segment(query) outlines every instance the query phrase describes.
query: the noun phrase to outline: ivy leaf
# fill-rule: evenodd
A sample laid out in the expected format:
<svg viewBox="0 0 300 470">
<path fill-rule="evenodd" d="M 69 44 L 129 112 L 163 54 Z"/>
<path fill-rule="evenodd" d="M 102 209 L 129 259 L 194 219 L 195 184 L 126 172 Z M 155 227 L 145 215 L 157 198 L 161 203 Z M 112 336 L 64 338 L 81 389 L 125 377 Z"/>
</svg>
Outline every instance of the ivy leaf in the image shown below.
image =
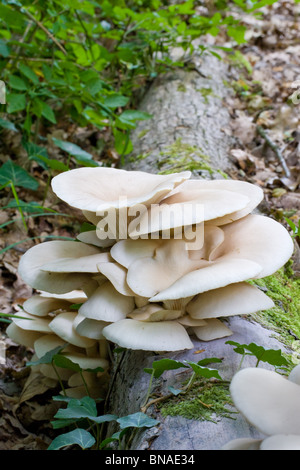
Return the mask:
<svg viewBox="0 0 300 470">
<path fill-rule="evenodd" d="M 288 361 L 282 356 L 282 352 L 280 349 L 274 350 L 276 349 L 265 349 L 264 347 L 256 345 L 255 343 L 245 344 L 240 344 L 236 342 L 232 341 L 228 341 L 225 343 L 235 346 L 234 351 L 240 354 L 245 355 L 254 355 L 259 363 L 260 361 L 269 363 L 271 365 L 281 367 L 279 366 L 288 365 Z"/>
<path fill-rule="evenodd" d="M 151 427 L 156 425 L 160 422 L 156 420 L 152 418 L 151 418 L 144 413 L 140 412 L 138 412 L 136 413 L 119 418 L 116 420 L 119 424 L 121 429 L 124 429 L 129 427 L 140 428 L 147 427 Z"/>
<path fill-rule="evenodd" d="M 186 364 L 172 359 L 165 358 L 160 360 L 152 362 L 152 368 L 147 369 L 149 368 L 144 369 L 145 372 L 152 374 L 153 373 L 154 378 L 159 378 L 163 373 L 164 371 L 168 370 L 172 370 L 184 367 L 185 368 L 189 367 Z"/>
<path fill-rule="evenodd" d="M 222 380 L 222 379 L 219 373 L 216 369 L 214 369 L 203 367 L 197 363 L 191 362 L 187 362 L 191 367 L 196 374 L 196 375 L 207 378 L 211 378 L 213 377 Z"/>
<path fill-rule="evenodd" d="M 25 365 L 29 366 L 43 364 L 51 364 L 55 356 L 58 354 L 64 349 L 66 345 L 62 345 L 64 346 L 59 346 L 49 351 L 44 355 L 36 361 L 30 361 Z"/>
<path fill-rule="evenodd" d="M 87 449 L 92 447 L 96 443 L 95 439 L 89 432 L 84 429 L 77 428 L 77 429 L 61 435 L 55 438 L 52 442 L 48 448 L 48 450 L 57 450 L 63 447 L 74 445 L 79 445 L 83 449 Z"/>
<path fill-rule="evenodd" d="M 39 184 L 38 181 L 33 178 L 28 172 L 18 165 L 14 163 L 10 160 L 9 160 L 3 164 L 0 169 L 0 186 L 4 186 L 8 185 L 12 183 L 16 187 L 22 187 L 27 189 L 36 190 Z"/>
<path fill-rule="evenodd" d="M 176 396 L 180 394 L 181 392 L 182 394 L 182 390 L 178 389 L 176 389 L 172 386 L 169 386 L 168 388 L 171 393 Z"/>
</svg>

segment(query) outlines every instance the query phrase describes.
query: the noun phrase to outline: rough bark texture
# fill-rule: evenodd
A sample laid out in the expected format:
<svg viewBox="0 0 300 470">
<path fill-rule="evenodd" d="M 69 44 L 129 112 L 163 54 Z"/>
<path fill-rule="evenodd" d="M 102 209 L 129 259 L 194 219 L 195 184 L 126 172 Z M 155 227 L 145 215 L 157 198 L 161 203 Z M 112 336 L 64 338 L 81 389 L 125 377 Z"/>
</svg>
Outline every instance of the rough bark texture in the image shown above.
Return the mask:
<svg viewBox="0 0 300 470">
<path fill-rule="evenodd" d="M 150 120 L 141 121 L 133 132 L 132 139 L 134 146 L 134 150 L 126 160 L 125 168 L 158 173 L 156 172 L 172 169 L 177 165 L 188 166 L 195 162 L 195 174 L 199 173 L 205 177 L 210 177 L 209 172 L 200 170 L 203 165 L 202 155 L 209 157 L 209 164 L 213 169 L 225 171 L 233 167 L 229 157 L 229 151 L 233 144 L 233 139 L 227 131 L 230 117 L 229 112 L 224 103 L 224 98 L 231 92 L 226 83 L 228 76 L 228 70 L 225 64 L 212 56 L 197 60 L 192 71 L 178 70 L 160 77 L 155 81 L 141 103 L 140 110 L 149 113 L 154 117 Z M 176 163 L 170 160 L 175 157 L 177 152 L 178 158 Z"/>
<path fill-rule="evenodd" d="M 171 162 L 162 163 L 166 153 L 172 156 L 172 146 L 177 145 L 177 150 L 186 151 L 185 143 L 189 146 L 189 155 L 185 154 L 182 163 L 197 162 L 193 173 L 195 177 L 211 178 L 222 177 L 217 171 L 229 171 L 234 167 L 228 154 L 234 143 L 227 130 L 231 116 L 222 99 L 230 92 L 224 84 L 227 79 L 228 70 L 224 63 L 212 57 L 197 65 L 198 71 L 178 71 L 157 79 L 143 100 L 140 109 L 153 115 L 153 119 L 141 122 L 133 133 L 134 153 L 127 158 L 125 168 L 156 173 L 162 170 L 168 170 L 180 163 L 181 154 Z M 233 317 L 227 321 L 234 334 L 230 337 L 205 343 L 194 338 L 194 349 L 160 356 L 153 353 L 129 350 L 115 356 L 114 369 L 116 373 L 112 379 L 109 412 L 122 416 L 140 411 L 146 396 L 149 383 L 150 375 L 144 372 L 144 368 L 149 368 L 154 360 L 164 357 L 182 360 L 198 361 L 203 358 L 212 357 L 223 358 L 222 363 L 210 366 L 218 369 L 223 379 L 230 381 L 233 375 L 238 369 L 241 356 L 234 352 L 232 346 L 225 344 L 228 339 L 247 344 L 253 342 L 266 348 L 285 349 L 279 340 L 274 337 L 273 333 L 246 318 Z M 234 419 L 216 417 L 217 423 L 175 416 L 163 417 L 156 406 L 152 405 L 146 412 L 160 421 L 160 426 L 139 432 L 131 442 L 130 449 L 173 450 L 217 450 L 230 440 L 239 437 L 259 437 L 259 433 L 249 425 L 241 415 L 235 415 Z M 153 383 L 152 391 L 162 395 L 169 394 L 168 385 L 177 386 L 185 377 L 180 370 L 166 372 Z M 201 170 L 203 163 L 201 153 L 209 156 L 209 164 L 214 171 Z M 243 365 L 255 365 L 253 358 L 249 358 Z M 109 427 L 108 434 L 116 429 Z M 199 350 L 205 350 L 201 353 L 194 354 Z M 178 147 L 178 141 L 184 148 Z"/>
</svg>

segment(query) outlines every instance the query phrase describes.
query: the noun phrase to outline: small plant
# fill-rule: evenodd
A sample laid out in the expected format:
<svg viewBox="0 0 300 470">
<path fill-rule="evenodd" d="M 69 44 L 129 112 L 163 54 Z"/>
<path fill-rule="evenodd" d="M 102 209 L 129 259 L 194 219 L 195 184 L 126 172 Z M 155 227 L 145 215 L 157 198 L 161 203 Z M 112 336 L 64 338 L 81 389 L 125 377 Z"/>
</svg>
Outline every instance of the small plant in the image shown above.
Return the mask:
<svg viewBox="0 0 300 470">
<path fill-rule="evenodd" d="M 294 239 L 299 238 L 300 234 L 300 218 L 297 225 L 290 219 L 286 217 L 285 218 L 285 219 L 288 224 L 292 230 L 291 238 L 292 237 Z"/>
<path fill-rule="evenodd" d="M 260 362 L 265 362 L 277 368 L 280 368 L 289 366 L 288 360 L 282 355 L 282 351 L 279 349 L 265 349 L 264 347 L 256 345 L 255 343 L 245 344 L 241 344 L 237 342 L 231 340 L 224 343 L 230 345 L 235 346 L 234 351 L 237 353 L 242 355 L 242 359 L 240 364 L 240 368 L 244 359 L 247 354 L 256 358 L 256 366 L 257 368 Z"/>
<path fill-rule="evenodd" d="M 166 399 L 173 395 L 186 394 L 198 377 L 209 379 L 214 378 L 221 381 L 222 379 L 217 369 L 212 369 L 205 366 L 211 363 L 219 363 L 223 360 L 216 358 L 209 358 L 203 359 L 197 362 L 185 361 L 179 361 L 167 358 L 156 361 L 154 361 L 151 368 L 145 368 L 144 371 L 151 375 L 145 402 L 141 410 L 146 410 L 150 405 Z M 183 368 L 189 369 L 192 373 L 188 383 L 180 389 L 176 389 L 170 385 L 169 387 L 170 395 L 164 396 L 149 402 L 148 402 L 151 392 L 152 383 L 154 378 L 159 378 L 165 371 L 178 369 Z"/>
</svg>

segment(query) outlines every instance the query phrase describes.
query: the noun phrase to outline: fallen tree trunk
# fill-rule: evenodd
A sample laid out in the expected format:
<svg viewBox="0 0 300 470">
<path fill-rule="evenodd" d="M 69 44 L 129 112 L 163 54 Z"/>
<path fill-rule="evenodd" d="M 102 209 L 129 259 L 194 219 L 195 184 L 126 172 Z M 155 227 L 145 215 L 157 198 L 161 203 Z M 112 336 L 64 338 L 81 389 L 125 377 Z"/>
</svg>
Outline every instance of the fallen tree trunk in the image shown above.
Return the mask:
<svg viewBox="0 0 300 470">
<path fill-rule="evenodd" d="M 225 64 L 210 56 L 199 65 L 198 71 L 185 71 L 181 70 L 157 79 L 149 90 L 142 103 L 140 109 L 153 115 L 153 119 L 140 122 L 133 134 L 134 153 L 127 158 L 125 168 L 153 172 L 192 169 L 194 177 L 211 178 L 222 178 L 222 172 L 230 173 L 236 169 L 229 156 L 235 140 L 225 131 L 229 128 L 230 114 L 224 103 L 224 98 L 228 93 L 228 89 L 224 84 L 227 79 L 228 70 Z M 107 410 L 119 416 L 124 416 L 142 410 L 160 422 L 158 426 L 148 429 L 141 429 L 129 443 L 129 449 L 172 450 L 218 450 L 230 440 L 240 437 L 259 437 L 258 431 L 248 424 L 240 414 L 229 414 L 233 409 L 229 406 L 228 414 L 206 413 L 205 417 L 188 417 L 183 414 L 170 413 L 170 408 L 177 403 L 174 398 L 165 399 L 170 395 L 169 385 L 177 389 L 189 376 L 187 371 L 182 369 L 165 372 L 152 383 L 151 391 L 152 395 L 145 406 L 151 376 L 143 370 L 151 367 L 153 361 L 166 357 L 181 361 L 198 361 L 204 358 L 220 358 L 223 362 L 207 367 L 215 367 L 227 385 L 238 368 L 241 358 L 227 342 L 226 338 L 204 343 L 193 337 L 194 349 L 175 353 L 158 354 L 142 351 L 127 350 L 114 356 L 114 363 Z M 233 334 L 229 339 L 245 345 L 253 342 L 266 348 L 285 349 L 280 341 L 274 334 L 249 318 L 233 317 L 226 321 Z M 211 405 L 199 402 L 199 407 L 209 412 Z M 253 365 L 253 358 L 248 358 L 244 365 Z M 110 424 L 107 435 L 117 430 Z M 180 401 L 188 399 L 182 395 Z"/>
</svg>

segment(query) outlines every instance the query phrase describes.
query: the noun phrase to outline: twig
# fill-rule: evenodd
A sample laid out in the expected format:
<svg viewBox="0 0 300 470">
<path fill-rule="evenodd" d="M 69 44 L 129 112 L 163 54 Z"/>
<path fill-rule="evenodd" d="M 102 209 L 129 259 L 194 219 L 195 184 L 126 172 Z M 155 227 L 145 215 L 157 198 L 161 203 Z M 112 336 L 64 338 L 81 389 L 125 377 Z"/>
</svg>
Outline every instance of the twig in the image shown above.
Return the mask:
<svg viewBox="0 0 300 470">
<path fill-rule="evenodd" d="M 152 405 L 157 403 L 168 399 L 174 396 L 172 393 L 171 394 L 165 395 L 152 400 L 147 403 L 143 406 L 142 405 L 141 410 L 144 414 L 149 407 Z"/>
<path fill-rule="evenodd" d="M 21 11 L 23 13 L 32 21 L 35 22 L 38 27 L 45 32 L 45 33 L 56 45 L 65 55 L 67 55 L 67 51 L 65 49 L 53 35 L 42 23 L 38 20 L 28 11 L 24 8 L 22 8 Z"/>
<path fill-rule="evenodd" d="M 277 157 L 282 167 L 287 178 L 289 178 L 291 175 L 289 168 L 287 166 L 283 156 L 280 150 L 277 145 L 273 142 L 267 134 L 265 130 L 260 126 L 257 126 L 257 131 L 265 140 L 268 145 L 273 151 Z"/>
</svg>

